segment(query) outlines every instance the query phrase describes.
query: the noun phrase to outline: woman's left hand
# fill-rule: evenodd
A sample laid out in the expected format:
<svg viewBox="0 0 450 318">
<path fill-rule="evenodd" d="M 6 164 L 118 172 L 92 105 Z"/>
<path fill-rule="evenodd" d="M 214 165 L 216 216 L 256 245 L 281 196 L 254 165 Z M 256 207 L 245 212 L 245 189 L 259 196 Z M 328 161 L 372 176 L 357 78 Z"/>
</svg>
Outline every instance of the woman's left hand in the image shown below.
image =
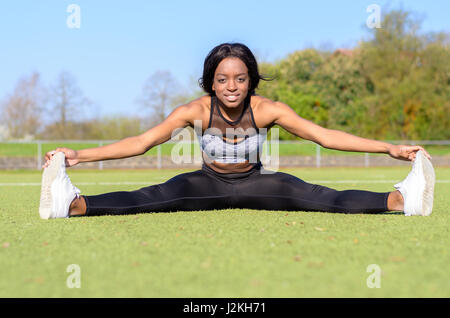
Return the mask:
<svg viewBox="0 0 450 318">
<path fill-rule="evenodd" d="M 430 159 L 432 158 L 424 148 L 420 146 L 398 145 L 392 145 L 392 147 L 390 147 L 389 152 L 388 152 L 390 156 L 396 159 L 408 161 L 412 161 L 416 158 L 416 153 L 420 150 L 422 150 L 427 158 Z"/>
</svg>

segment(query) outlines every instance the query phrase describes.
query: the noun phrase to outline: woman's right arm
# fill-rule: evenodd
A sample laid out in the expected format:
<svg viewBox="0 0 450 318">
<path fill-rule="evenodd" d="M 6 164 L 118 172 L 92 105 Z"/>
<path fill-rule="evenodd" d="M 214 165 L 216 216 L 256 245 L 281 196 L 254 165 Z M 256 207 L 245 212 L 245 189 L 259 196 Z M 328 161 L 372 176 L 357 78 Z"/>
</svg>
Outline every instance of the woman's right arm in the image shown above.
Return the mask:
<svg viewBox="0 0 450 318">
<path fill-rule="evenodd" d="M 46 153 L 45 157 L 46 161 L 43 168 L 47 167 L 53 155 L 57 152 L 64 152 L 66 157 L 66 166 L 70 167 L 82 162 L 88 162 L 126 158 L 136 156 L 143 154 L 155 146 L 163 143 L 170 139 L 174 130 L 178 128 L 183 128 L 192 124 L 195 118 L 199 118 L 201 109 L 196 101 L 177 107 L 164 121 L 140 135 L 126 138 L 114 143 L 104 146 L 79 150 L 75 150 L 68 148 L 57 148 Z"/>
</svg>

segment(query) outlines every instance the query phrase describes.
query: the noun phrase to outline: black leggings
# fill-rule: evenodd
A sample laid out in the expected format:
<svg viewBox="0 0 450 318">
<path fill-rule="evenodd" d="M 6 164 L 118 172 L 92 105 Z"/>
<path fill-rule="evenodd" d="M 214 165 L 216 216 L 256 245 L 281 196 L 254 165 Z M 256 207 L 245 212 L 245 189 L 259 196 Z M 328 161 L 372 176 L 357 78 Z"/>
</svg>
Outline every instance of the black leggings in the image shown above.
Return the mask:
<svg viewBox="0 0 450 318">
<path fill-rule="evenodd" d="M 145 187 L 135 191 L 123 191 L 91 196 L 84 196 L 87 206 L 86 216 L 103 215 L 130 214 L 150 212 L 167 212 L 239 208 L 263 210 L 312 211 L 351 213 L 373 213 L 387 211 L 387 199 L 390 192 L 382 193 L 358 190 L 351 190 L 339 191 L 319 185 L 309 184 L 298 178 L 289 174 L 278 172 L 271 174 L 263 174 L 259 168 L 255 168 L 248 172 L 236 174 L 218 174 L 206 166 L 200 170 L 178 175 L 161 184 Z"/>
</svg>

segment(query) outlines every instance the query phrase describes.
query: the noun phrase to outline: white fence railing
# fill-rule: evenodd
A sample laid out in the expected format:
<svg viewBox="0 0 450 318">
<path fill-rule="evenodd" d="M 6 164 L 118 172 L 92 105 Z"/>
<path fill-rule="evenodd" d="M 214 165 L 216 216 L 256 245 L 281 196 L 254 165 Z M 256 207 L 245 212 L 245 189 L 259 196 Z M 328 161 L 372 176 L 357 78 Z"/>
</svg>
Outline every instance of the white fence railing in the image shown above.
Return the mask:
<svg viewBox="0 0 450 318">
<path fill-rule="evenodd" d="M 30 141 L 14 140 L 0 142 L 0 144 L 11 144 L 34 145 L 36 151 L 32 156 L 36 160 L 34 165 L 38 170 L 42 167 L 45 154 L 43 149 L 43 145 L 50 144 L 60 147 L 66 147 L 70 148 L 70 144 L 79 144 L 88 145 L 94 147 L 112 143 L 118 140 L 36 140 Z M 308 154 L 302 153 L 296 154 L 290 150 L 286 156 L 286 151 L 281 151 L 279 157 L 309 157 L 315 163 L 311 164 L 316 167 L 321 167 L 324 161 L 324 157 L 328 157 L 332 155 L 328 149 L 324 151 L 322 147 L 309 141 L 266 141 L 265 146 L 265 150 L 262 155 L 270 156 L 267 149 L 272 149 L 272 142 L 278 146 L 289 145 L 296 147 L 300 145 L 306 145 L 315 147 L 314 151 L 310 150 Z M 394 144 L 420 145 L 425 147 L 433 145 L 438 146 L 448 146 L 448 151 L 445 151 L 445 158 L 442 165 L 450 165 L 449 159 L 450 151 L 450 140 L 415 140 L 413 141 L 397 140 L 387 142 Z M 164 157 L 162 153 L 162 145 L 158 145 L 154 156 L 154 168 L 160 169 L 165 167 L 165 162 Z M 363 166 L 367 167 L 371 166 L 372 156 L 368 153 L 355 153 L 355 156 L 364 156 L 363 162 Z M 8 157 L 4 152 L 0 151 L 0 159 L 7 159 L 14 160 L 21 156 L 16 155 Z M 104 169 L 104 163 L 102 160 L 97 163 L 97 169 Z M 175 144 L 181 142 L 173 141 L 169 141 L 164 144 Z M 198 141 L 193 141 L 196 145 L 198 148 Z M 334 154 L 339 154 L 336 150 Z M 0 169 L 5 167 L 0 165 Z M 187 143 L 193 143 L 188 141 Z"/>
</svg>

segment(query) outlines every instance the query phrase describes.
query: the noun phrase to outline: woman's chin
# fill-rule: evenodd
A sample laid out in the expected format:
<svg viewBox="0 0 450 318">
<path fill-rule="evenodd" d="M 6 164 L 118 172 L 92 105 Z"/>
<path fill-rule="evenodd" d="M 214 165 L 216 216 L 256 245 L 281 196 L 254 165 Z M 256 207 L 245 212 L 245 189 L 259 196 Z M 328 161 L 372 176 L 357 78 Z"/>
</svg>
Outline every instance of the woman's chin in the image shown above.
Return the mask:
<svg viewBox="0 0 450 318">
<path fill-rule="evenodd" d="M 243 100 L 241 99 L 237 99 L 233 100 L 233 99 L 230 100 L 226 98 L 220 98 L 220 101 L 222 105 L 228 108 L 235 108 L 240 106 L 243 102 Z"/>
</svg>

